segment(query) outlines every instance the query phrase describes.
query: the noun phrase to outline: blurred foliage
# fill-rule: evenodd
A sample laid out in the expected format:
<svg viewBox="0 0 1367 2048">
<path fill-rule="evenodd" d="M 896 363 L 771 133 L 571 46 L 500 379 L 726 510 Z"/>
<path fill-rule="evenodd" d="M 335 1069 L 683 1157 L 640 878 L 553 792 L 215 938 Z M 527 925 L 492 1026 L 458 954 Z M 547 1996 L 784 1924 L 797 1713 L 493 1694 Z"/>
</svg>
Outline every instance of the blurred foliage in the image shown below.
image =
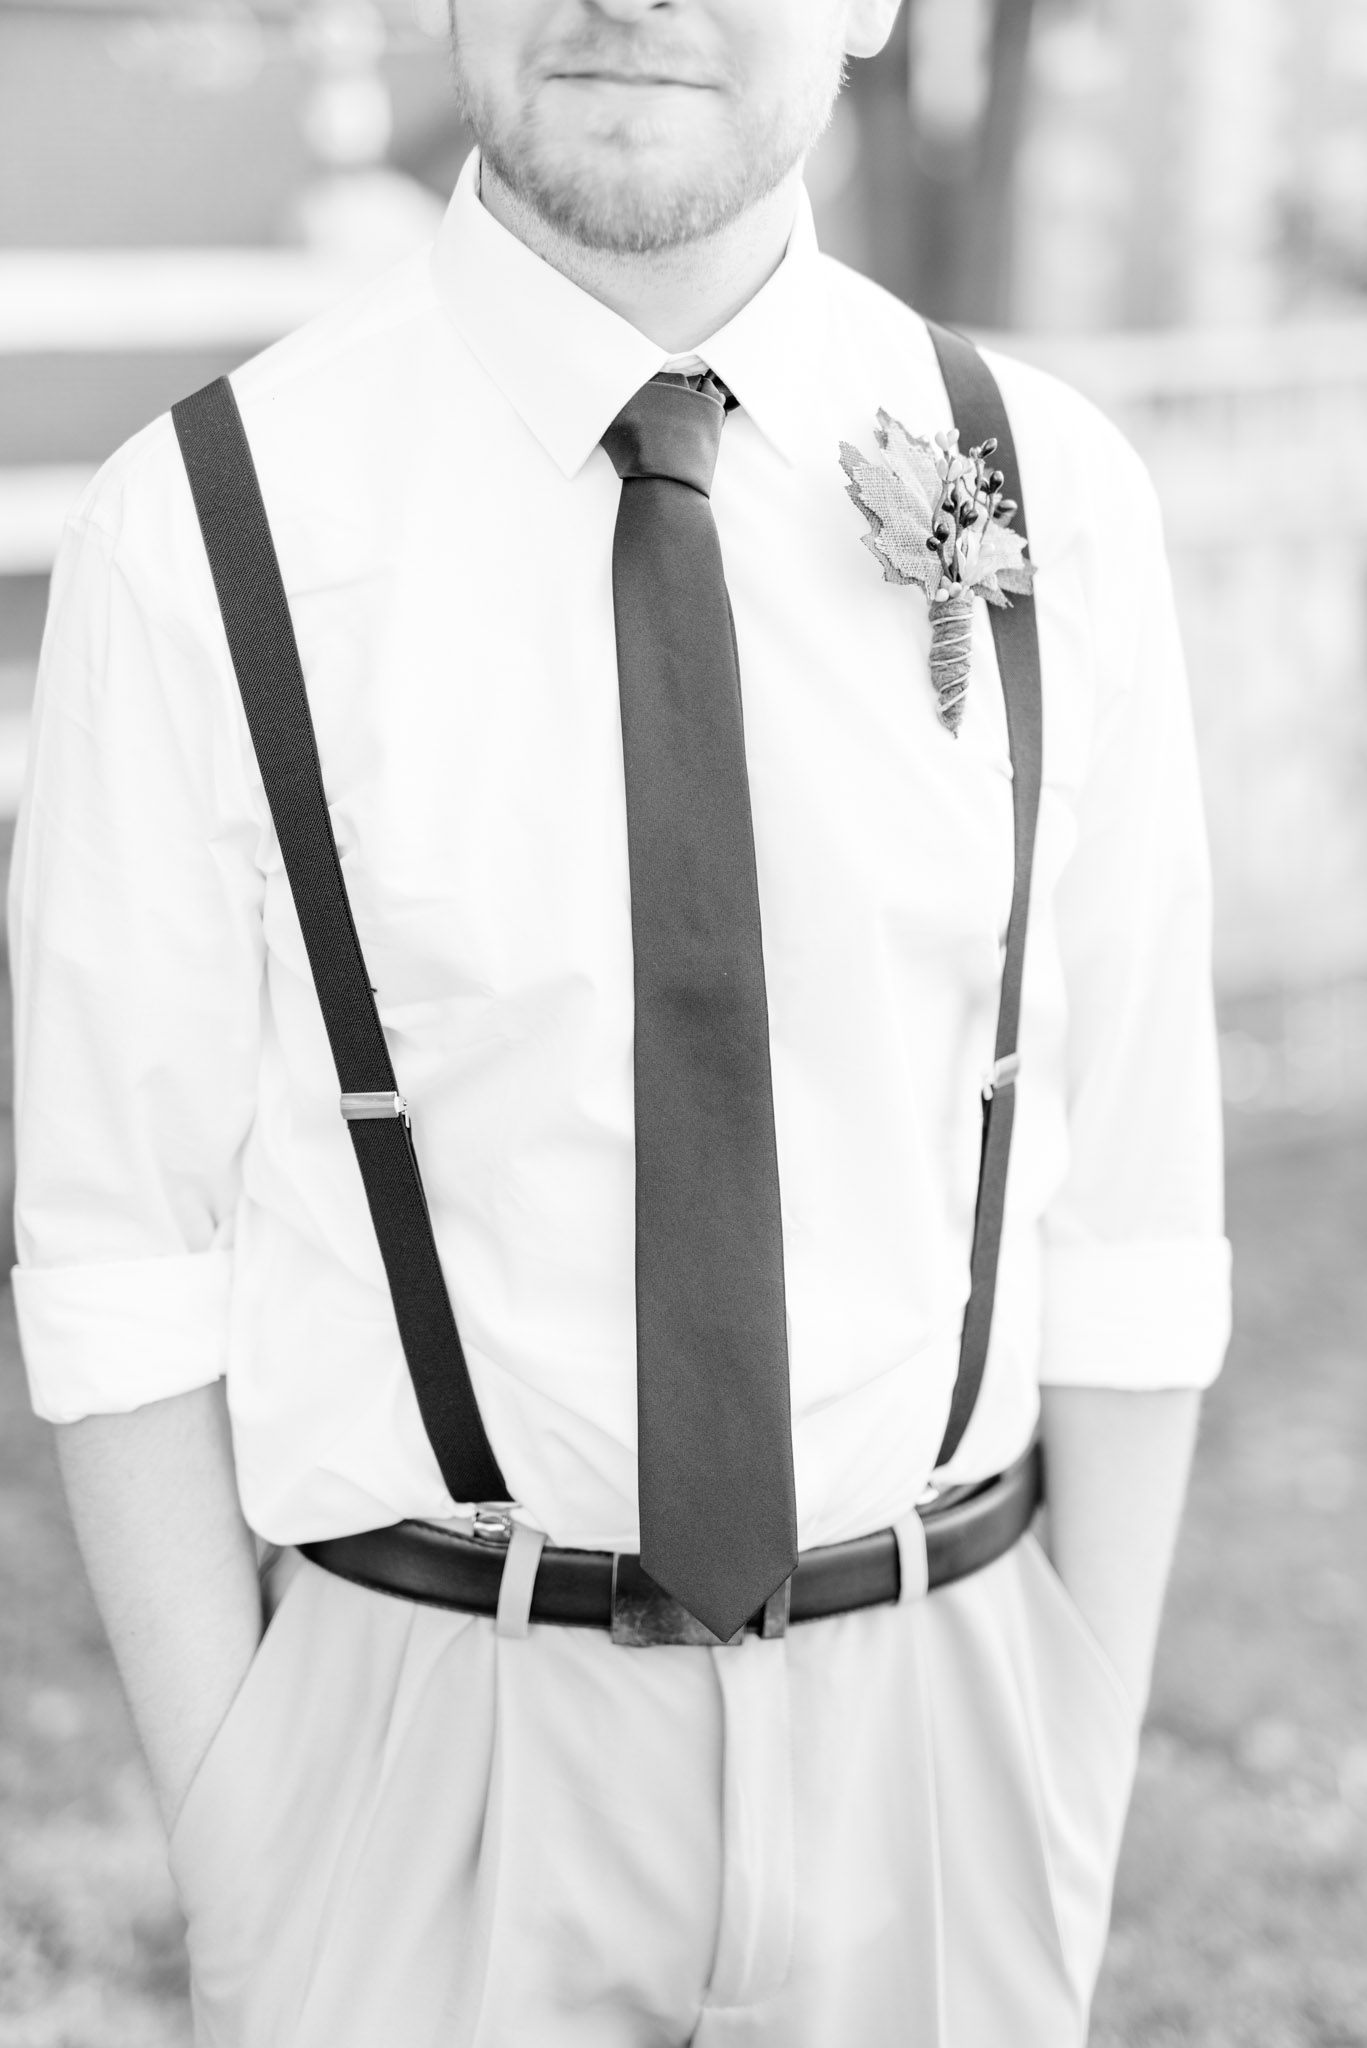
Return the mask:
<svg viewBox="0 0 1367 2048">
<path fill-rule="evenodd" d="M 933 317 L 990 327 L 1008 325 L 1013 185 L 1023 115 L 1034 0 L 910 0 L 884 53 L 853 68 L 849 92 L 869 148 L 873 267 L 881 282 Z"/>
</svg>

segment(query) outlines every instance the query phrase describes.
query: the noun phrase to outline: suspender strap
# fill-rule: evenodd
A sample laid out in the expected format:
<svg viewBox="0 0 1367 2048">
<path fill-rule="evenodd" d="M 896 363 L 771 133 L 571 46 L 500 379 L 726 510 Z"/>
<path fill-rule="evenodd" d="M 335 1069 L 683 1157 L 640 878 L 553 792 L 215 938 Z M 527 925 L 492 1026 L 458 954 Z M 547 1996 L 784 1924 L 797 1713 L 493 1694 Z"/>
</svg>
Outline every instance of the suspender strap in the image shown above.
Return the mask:
<svg viewBox="0 0 1367 2048">
<path fill-rule="evenodd" d="M 981 1389 L 991 1330 L 1014 1114 L 1017 1049 L 1028 912 L 1042 768 L 1041 670 L 1034 598 L 1015 595 L 1007 609 L 989 608 L 1005 704 L 1013 775 L 1015 874 L 1004 956 L 993 1073 L 985 1083 L 981 1162 L 971 1261 L 971 1290 L 963 1327 L 958 1374 L 936 1467 L 946 1464 L 961 1443 Z M 961 335 L 927 322 L 957 427 L 966 448 L 996 438 L 995 466 L 1004 473 L 1006 495 L 1017 502 L 1016 528 L 1027 534 L 1023 489 L 1010 424 L 997 382 L 975 347 Z"/>
<path fill-rule="evenodd" d="M 306 947 L 405 1353 L 422 1418 L 447 1488 L 457 1502 L 504 1501 L 509 1492 L 483 1428 L 436 1247 L 405 1106 L 398 1089 L 350 907 L 326 802 L 316 741 L 286 595 L 248 442 L 229 382 L 223 377 L 174 407 L 172 417 L 187 472 L 249 728 Z"/>
</svg>

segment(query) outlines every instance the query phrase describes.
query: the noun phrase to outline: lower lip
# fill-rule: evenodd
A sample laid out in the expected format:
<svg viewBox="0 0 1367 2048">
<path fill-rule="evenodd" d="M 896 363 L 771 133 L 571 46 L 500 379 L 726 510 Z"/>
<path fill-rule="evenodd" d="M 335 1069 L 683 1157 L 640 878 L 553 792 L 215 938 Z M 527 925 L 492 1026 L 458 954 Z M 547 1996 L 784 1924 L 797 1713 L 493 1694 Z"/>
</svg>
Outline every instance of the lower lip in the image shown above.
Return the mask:
<svg viewBox="0 0 1367 2048">
<path fill-rule="evenodd" d="M 651 78 L 621 78 L 605 74 L 558 74 L 554 82 L 572 86 L 626 94 L 695 93 L 710 89 L 687 81 Z"/>
</svg>

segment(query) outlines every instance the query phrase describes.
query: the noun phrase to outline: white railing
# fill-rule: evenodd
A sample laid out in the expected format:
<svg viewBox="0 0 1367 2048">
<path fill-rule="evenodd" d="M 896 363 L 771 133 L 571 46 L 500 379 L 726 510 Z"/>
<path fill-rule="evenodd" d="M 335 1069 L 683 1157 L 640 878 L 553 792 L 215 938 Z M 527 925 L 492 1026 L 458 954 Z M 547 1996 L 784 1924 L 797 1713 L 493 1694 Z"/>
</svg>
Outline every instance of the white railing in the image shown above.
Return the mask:
<svg viewBox="0 0 1367 2048">
<path fill-rule="evenodd" d="M 94 471 L 90 464 L 56 464 L 0 468 L 0 575 L 29 575 L 46 573 L 51 568 L 54 548 L 65 514 L 79 498 Z"/>
<path fill-rule="evenodd" d="M 74 251 L 0 250 L 0 354 L 158 350 L 203 346 L 254 348 L 292 329 L 336 301 L 364 272 L 294 251 L 226 248 Z"/>
<path fill-rule="evenodd" d="M 1017 343 L 1093 396 L 1121 425 L 1148 461 L 1163 502 L 1192 680 L 1217 886 L 1217 945 L 1221 985 L 1228 991 L 1312 988 L 1367 973 L 1367 319 L 1246 334 L 1172 334 L 1114 337 L 1083 344 Z"/>
</svg>

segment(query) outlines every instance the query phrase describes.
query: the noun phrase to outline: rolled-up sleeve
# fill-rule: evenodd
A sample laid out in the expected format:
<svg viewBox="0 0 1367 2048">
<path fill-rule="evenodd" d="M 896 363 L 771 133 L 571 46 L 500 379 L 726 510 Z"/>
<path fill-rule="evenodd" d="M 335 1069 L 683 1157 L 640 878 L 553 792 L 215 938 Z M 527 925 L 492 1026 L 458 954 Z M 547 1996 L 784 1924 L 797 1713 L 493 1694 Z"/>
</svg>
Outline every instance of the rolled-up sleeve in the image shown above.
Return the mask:
<svg viewBox="0 0 1367 2048">
<path fill-rule="evenodd" d="M 8 900 L 16 1030 L 16 1308 L 34 1407 L 53 1422 L 130 1409 L 208 1383 L 225 1372 L 234 1223 L 244 1143 L 255 1109 L 264 953 L 256 817 L 224 675 L 211 585 L 165 422 L 116 458 L 68 524 L 55 569 Z"/>
<path fill-rule="evenodd" d="M 1223 1227 L 1221 1108 L 1212 986 L 1210 874 L 1187 683 L 1156 499 L 1136 459 L 1124 450 L 1116 487 L 1096 526 L 1102 537 L 1096 584 L 1095 643 L 1106 650 L 1093 752 L 1079 802 L 1077 843 L 1055 902 L 1067 1002 L 1067 1108 L 1070 1165 L 1046 1216 L 1042 1382 L 1135 1389 L 1205 1387 L 1220 1371 L 1230 1325 L 1230 1262 Z"/>
</svg>

